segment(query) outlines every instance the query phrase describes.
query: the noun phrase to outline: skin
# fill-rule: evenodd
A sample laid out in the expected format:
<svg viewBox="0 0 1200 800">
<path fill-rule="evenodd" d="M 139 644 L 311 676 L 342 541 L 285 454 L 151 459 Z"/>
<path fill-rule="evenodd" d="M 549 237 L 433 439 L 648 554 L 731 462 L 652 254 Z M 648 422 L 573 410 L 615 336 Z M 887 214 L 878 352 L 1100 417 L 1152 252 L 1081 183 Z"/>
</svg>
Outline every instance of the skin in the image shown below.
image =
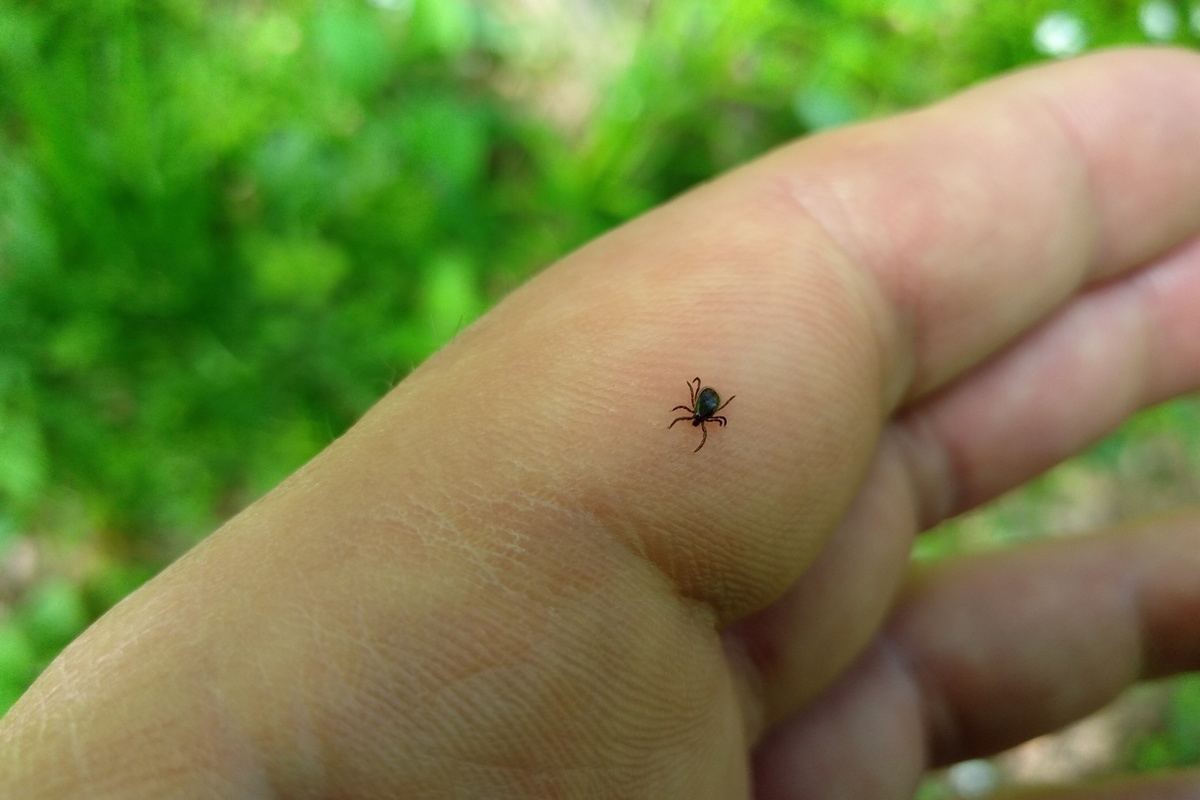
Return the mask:
<svg viewBox="0 0 1200 800">
<path fill-rule="evenodd" d="M 340 440 L 106 616 L 70 646 L 0 724 L 0 796 L 28 798 L 907 798 L 927 768 L 999 750 L 1092 712 L 1135 681 L 1200 667 L 1200 510 L 1110 531 L 913 570 L 907 557 L 916 533 L 1018 485 L 1096 440 L 1135 410 L 1200 386 L 1200 57 L 1167 49 L 1105 53 L 1015 74 L 915 113 L 814 137 L 776 151 L 605 236 L 537 276 L 401 383 Z M 739 399 L 727 425 L 700 454 L 665 424 L 682 382 L 697 374 Z M 1200 777 L 1183 775 L 1093 788 L 1037 789 L 1036 798 L 1195 797 Z"/>
</svg>

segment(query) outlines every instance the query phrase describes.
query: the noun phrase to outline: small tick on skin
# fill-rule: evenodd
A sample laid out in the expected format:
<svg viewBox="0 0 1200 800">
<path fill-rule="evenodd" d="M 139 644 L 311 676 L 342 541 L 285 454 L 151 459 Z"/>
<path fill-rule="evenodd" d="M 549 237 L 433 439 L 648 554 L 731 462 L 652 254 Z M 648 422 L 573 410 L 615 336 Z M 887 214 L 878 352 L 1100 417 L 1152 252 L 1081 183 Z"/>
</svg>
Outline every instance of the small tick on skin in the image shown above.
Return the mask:
<svg viewBox="0 0 1200 800">
<path fill-rule="evenodd" d="M 690 421 L 693 427 L 700 426 L 703 435 L 700 444 L 693 452 L 698 452 L 705 444 L 707 437 L 706 422 L 715 422 L 721 426 L 725 426 L 727 422 L 726 416 L 714 416 L 733 400 L 733 395 L 722 404 L 716 390 L 710 387 L 701 387 L 701 379 L 697 377 L 687 383 L 691 397 L 691 406 L 679 405 L 671 410 L 675 411 L 680 410 L 688 411 L 690 415 L 677 418 L 667 427 L 670 428 L 680 421 Z"/>
</svg>

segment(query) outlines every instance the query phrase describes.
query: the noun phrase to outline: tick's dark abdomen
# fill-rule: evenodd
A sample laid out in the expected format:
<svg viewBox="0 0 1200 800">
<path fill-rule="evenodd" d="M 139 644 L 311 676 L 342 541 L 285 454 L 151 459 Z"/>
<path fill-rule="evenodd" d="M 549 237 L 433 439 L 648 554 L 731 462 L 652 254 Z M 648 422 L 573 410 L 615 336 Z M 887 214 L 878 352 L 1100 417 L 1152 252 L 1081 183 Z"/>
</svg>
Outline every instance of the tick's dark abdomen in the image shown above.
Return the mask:
<svg viewBox="0 0 1200 800">
<path fill-rule="evenodd" d="M 710 387 L 705 387 L 700 392 L 695 402 L 693 426 L 698 426 L 702 420 L 712 416 L 720 406 L 720 399 L 718 393 Z"/>
</svg>

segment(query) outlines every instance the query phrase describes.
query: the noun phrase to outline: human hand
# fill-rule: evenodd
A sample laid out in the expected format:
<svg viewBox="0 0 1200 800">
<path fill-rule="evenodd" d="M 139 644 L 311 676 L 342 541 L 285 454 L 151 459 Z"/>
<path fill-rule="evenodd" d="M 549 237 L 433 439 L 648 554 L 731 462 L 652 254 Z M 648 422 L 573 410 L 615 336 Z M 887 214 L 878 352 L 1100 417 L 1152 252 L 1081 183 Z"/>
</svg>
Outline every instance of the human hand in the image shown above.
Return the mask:
<svg viewBox="0 0 1200 800">
<path fill-rule="evenodd" d="M 1191 53 L 1141 50 L 1103 54 L 1020 73 L 914 114 L 821 135 L 780 150 L 611 233 L 544 272 L 432 357 L 322 454 L 106 616 L 70 646 L 0 724 L 0 797 L 677 798 L 907 798 L 927 768 L 1006 747 L 1089 713 L 1136 680 L 1200 667 L 1200 512 L 1082 539 L 912 569 L 907 558 L 916 533 L 1021 483 L 1103 435 L 1134 410 L 1198 386 L 1200 364 L 1200 58 Z M 666 426 L 693 375 L 735 400 L 696 454 L 699 430 Z M 1110 798 L 1195 796 L 1200 778 L 1184 776 L 1069 795 Z"/>
</svg>

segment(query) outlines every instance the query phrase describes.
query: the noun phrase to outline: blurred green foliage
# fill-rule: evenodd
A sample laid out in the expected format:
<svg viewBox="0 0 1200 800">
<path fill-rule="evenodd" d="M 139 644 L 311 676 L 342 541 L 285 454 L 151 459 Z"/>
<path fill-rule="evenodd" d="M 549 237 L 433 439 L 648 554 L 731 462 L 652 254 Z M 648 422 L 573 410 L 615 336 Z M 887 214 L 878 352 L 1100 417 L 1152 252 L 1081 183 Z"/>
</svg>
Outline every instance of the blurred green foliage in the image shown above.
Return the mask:
<svg viewBox="0 0 1200 800">
<path fill-rule="evenodd" d="M 1144 772 L 1155 772 L 1168 769 L 1200 765 L 1200 675 L 1193 674 L 1177 679 L 1173 688 L 1165 726 L 1162 730 L 1146 737 L 1135 750 L 1133 760 L 1135 769 Z"/>
<path fill-rule="evenodd" d="M 735 0 L 580 1 L 559 17 L 539 18 L 521 3 L 460 0 L 278 0 L 200 4 L 174 0 L 0 0 L 0 566 L 0 710 L 84 626 L 214 525 L 288 474 L 340 433 L 394 382 L 535 269 L 596 234 L 772 146 L 806 132 L 925 103 L 985 77 L 1058 53 L 1155 39 L 1195 45 L 1197 12 L 1179 2 L 970 3 L 963 0 Z"/>
</svg>

